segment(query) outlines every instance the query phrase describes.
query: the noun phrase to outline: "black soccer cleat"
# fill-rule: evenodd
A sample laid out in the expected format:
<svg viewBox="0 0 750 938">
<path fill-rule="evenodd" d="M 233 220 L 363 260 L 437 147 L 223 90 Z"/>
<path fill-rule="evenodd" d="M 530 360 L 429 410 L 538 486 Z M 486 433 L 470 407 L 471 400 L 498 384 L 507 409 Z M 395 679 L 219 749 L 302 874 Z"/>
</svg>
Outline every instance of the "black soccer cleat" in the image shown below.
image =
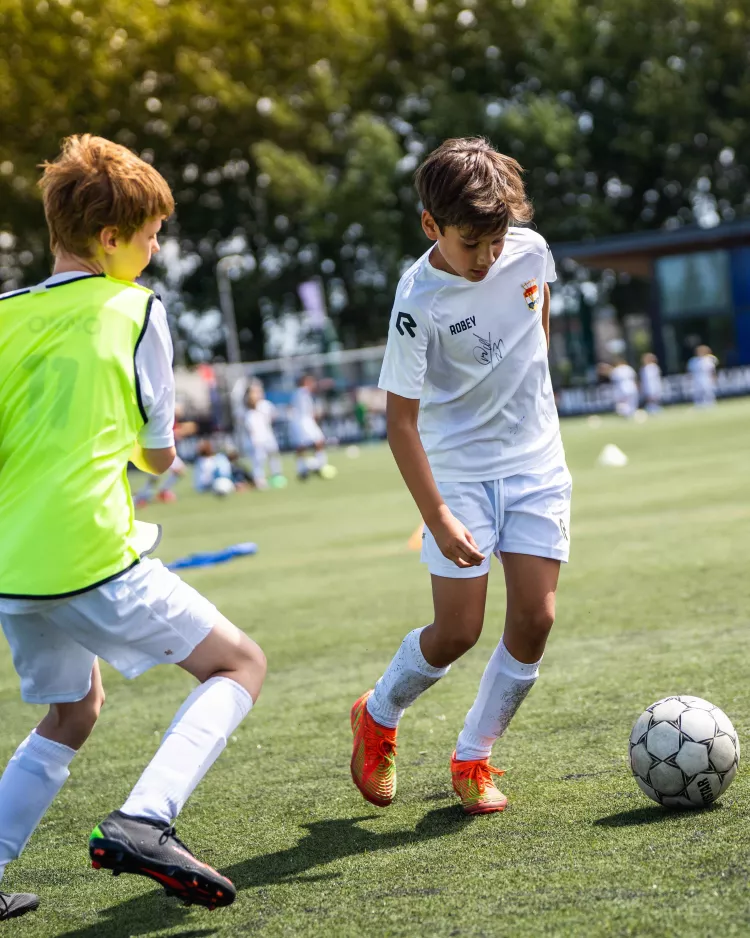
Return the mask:
<svg viewBox="0 0 750 938">
<path fill-rule="evenodd" d="M 9 894 L 0 891 L 0 921 L 13 918 L 19 917 L 29 912 L 35 911 L 39 904 L 39 898 L 36 894 L 16 893 Z"/>
<path fill-rule="evenodd" d="M 176 835 L 173 827 L 166 823 L 128 816 L 119 811 L 114 811 L 93 830 L 89 842 L 89 852 L 94 869 L 111 869 L 114 875 L 129 873 L 146 876 L 161 884 L 168 894 L 176 896 L 187 904 L 199 904 L 210 909 L 231 904 L 237 896 L 232 882 L 211 867 L 196 859 Z"/>
</svg>

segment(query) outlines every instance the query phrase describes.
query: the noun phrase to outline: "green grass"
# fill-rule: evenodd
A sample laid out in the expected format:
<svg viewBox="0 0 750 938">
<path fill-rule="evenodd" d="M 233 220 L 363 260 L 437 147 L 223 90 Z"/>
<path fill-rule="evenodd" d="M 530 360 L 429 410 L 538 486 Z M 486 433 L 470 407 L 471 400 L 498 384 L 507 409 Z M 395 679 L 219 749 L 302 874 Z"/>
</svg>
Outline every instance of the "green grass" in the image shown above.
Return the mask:
<svg viewBox="0 0 750 938">
<path fill-rule="evenodd" d="M 514 936 L 724 936 L 750 933 L 749 774 L 741 768 L 734 785 L 711 812 L 670 814 L 646 800 L 630 776 L 626 755 L 630 727 L 644 707 L 670 692 L 704 696 L 726 710 L 743 740 L 750 740 L 750 693 L 747 677 L 750 533 L 750 403 L 741 400 L 704 414 L 677 408 L 641 426 L 605 419 L 597 429 L 582 420 L 564 423 L 564 437 L 574 481 L 573 556 L 561 579 L 557 620 L 537 685 L 492 758 L 508 770 L 503 784 L 511 802 L 505 814 L 470 820 L 460 815 L 450 789 L 448 759 L 487 660 L 501 633 L 504 593 L 499 565 L 494 568 L 482 641 L 404 718 L 400 738 L 398 802 L 385 812 L 365 804 L 350 782 L 348 710 L 355 697 L 375 681 L 407 631 L 431 620 L 429 574 L 404 544 L 419 520 L 385 447 L 366 448 L 357 462 L 335 453 L 340 474 L 336 482 L 291 483 L 287 491 L 244 494 L 222 501 L 185 492 L 179 504 L 150 508 L 147 516 L 165 523 L 163 559 L 253 538 L 261 545 L 258 556 L 190 573 L 188 579 L 265 648 L 271 669 L 261 701 L 181 815 L 179 830 L 193 850 L 232 876 L 240 891 L 234 907 L 212 913 L 181 907 L 146 880 L 96 873 L 87 866 L 86 835 L 101 817 L 122 803 L 192 682 L 179 669 L 163 667 L 130 684 L 104 665 L 108 701 L 97 729 L 73 765 L 72 777 L 19 861 L 8 870 L 3 888 L 37 890 L 44 902 L 36 914 L 3 926 L 9 935 L 123 938 L 130 936 Z M 0 646 L 1 760 L 7 759 L 39 714 L 20 702 L 7 648 Z M 616 442 L 631 458 L 624 469 L 595 469 L 595 457 L 606 442 Z"/>
</svg>

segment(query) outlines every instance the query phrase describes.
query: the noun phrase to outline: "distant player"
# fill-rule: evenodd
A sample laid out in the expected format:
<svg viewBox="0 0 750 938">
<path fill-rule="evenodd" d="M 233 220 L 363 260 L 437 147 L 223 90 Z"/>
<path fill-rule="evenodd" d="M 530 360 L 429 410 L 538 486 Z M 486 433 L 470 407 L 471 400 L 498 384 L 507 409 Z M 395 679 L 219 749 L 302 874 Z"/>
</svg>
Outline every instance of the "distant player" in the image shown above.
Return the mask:
<svg viewBox="0 0 750 938">
<path fill-rule="evenodd" d="M 695 354 L 688 362 L 687 369 L 692 378 L 693 401 L 696 407 L 705 407 L 712 406 L 716 399 L 716 372 L 718 360 L 713 354 L 709 346 L 700 344 L 695 350 Z"/>
<path fill-rule="evenodd" d="M 662 375 L 657 358 L 653 353 L 646 353 L 642 356 L 640 374 L 641 391 L 645 408 L 649 412 L 653 413 L 661 410 L 663 391 Z"/>
<path fill-rule="evenodd" d="M 612 386 L 615 410 L 618 415 L 627 418 L 632 418 L 638 408 L 639 394 L 636 371 L 623 358 L 618 356 L 613 365 L 604 364 L 600 366 L 600 373 L 609 378 Z"/>
<path fill-rule="evenodd" d="M 0 780 L 0 875 L 24 847 L 68 777 L 71 762 L 93 728 L 104 700 L 97 655 L 131 679 L 160 663 L 176 663 L 200 682 L 180 707 L 159 748 L 124 804 L 99 823 L 89 838 L 92 865 L 150 877 L 186 901 L 210 907 L 232 903 L 236 893 L 231 881 L 194 857 L 174 832 L 174 819 L 258 697 L 266 670 L 262 651 L 209 602 L 160 563 L 147 557 L 158 541 L 157 526 L 135 523 L 126 471 L 129 459 L 144 472 L 162 473 L 174 462 L 174 382 L 171 370 L 172 350 L 165 310 L 155 294 L 134 282 L 158 250 L 158 231 L 175 206 L 169 187 L 156 170 L 122 146 L 89 134 L 67 138 L 59 158 L 45 165 L 41 186 L 55 260 L 53 275 L 37 286 L 0 298 L 0 618 L 27 703 L 49 705 L 49 712 L 17 749 Z M 0 919 L 18 916 L 37 907 L 36 895 L 0 893 Z"/>
<path fill-rule="evenodd" d="M 186 465 L 177 454 L 170 468 L 159 478 L 148 473 L 145 482 L 134 497 L 134 505 L 138 508 L 149 504 L 155 497 L 157 501 L 168 503 L 176 501 L 177 497 L 173 490 L 175 485 L 186 473 Z M 180 420 L 176 404 L 175 406 L 176 418 L 173 429 L 174 438 L 176 442 L 197 433 L 197 424 L 193 421 L 186 421 Z"/>
<path fill-rule="evenodd" d="M 315 378 L 311 375 L 303 375 L 298 381 L 298 386 L 292 397 L 290 421 L 290 435 L 292 444 L 295 448 L 297 459 L 297 472 L 299 480 L 305 480 L 312 471 L 327 477 L 327 458 L 324 435 L 316 419 L 313 394 L 316 384 Z M 307 454 L 312 449 L 313 455 L 308 458 Z"/>
<path fill-rule="evenodd" d="M 487 666 L 450 762 L 453 786 L 467 814 L 502 811 L 507 802 L 491 776 L 503 774 L 488 763 L 491 751 L 535 682 L 554 615 L 559 568 L 569 555 L 571 478 L 566 465 L 548 366 L 549 282 L 556 279 L 554 262 L 545 240 L 533 229 L 516 226 L 532 218 L 517 162 L 496 152 L 484 139 L 447 140 L 422 165 L 416 175 L 425 235 L 436 244 L 400 278 L 379 386 L 387 391 L 387 432 L 394 458 L 426 524 L 422 556 L 432 576 L 434 622 L 409 633 L 378 683 L 355 702 L 351 714 L 354 743 L 351 765 L 352 778 L 366 799 L 379 806 L 390 805 L 396 791 L 396 733 L 403 712 L 477 642 L 483 627 L 491 555 L 501 558 L 508 592 L 504 633 Z"/>
<path fill-rule="evenodd" d="M 287 481 L 283 474 L 278 442 L 273 429 L 273 421 L 276 415 L 276 409 L 272 403 L 265 398 L 263 385 L 257 378 L 249 386 L 245 400 L 246 407 L 244 415 L 245 434 L 249 442 L 248 452 L 252 465 L 254 483 L 258 489 L 265 489 L 269 487 L 268 474 L 270 469 L 270 484 L 274 487 L 283 487 Z"/>
<path fill-rule="evenodd" d="M 232 464 L 229 457 L 224 453 L 215 451 L 213 444 L 208 440 L 201 440 L 198 445 L 196 458 L 193 465 L 193 480 L 195 490 L 199 493 L 213 492 L 215 489 L 222 490 L 220 480 L 225 480 L 233 484 L 223 491 L 233 490 L 234 482 Z"/>
</svg>

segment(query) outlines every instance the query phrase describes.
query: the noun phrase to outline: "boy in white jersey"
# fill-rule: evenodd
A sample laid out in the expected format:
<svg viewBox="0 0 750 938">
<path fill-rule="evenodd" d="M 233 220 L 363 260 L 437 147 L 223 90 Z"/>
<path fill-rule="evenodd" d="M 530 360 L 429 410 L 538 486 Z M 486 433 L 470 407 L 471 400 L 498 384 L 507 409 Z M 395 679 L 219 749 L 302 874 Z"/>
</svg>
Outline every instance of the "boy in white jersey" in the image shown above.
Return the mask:
<svg viewBox="0 0 750 938">
<path fill-rule="evenodd" d="M 351 777 L 366 799 L 381 807 L 392 803 L 396 788 L 395 758 L 397 725 L 405 709 L 447 672 L 451 664 L 475 644 L 482 631 L 491 554 L 502 560 L 508 592 L 504 636 L 490 658 L 451 760 L 453 786 L 468 814 L 502 811 L 507 801 L 492 781 L 491 750 L 534 683 L 554 616 L 559 567 L 569 554 L 571 479 L 565 461 L 548 367 L 549 282 L 557 278 L 549 248 L 539 233 L 514 225 L 531 219 L 517 161 L 496 152 L 484 139 L 448 140 L 422 164 L 415 178 L 423 208 L 422 227 L 434 246 L 403 275 L 397 291 L 379 386 L 387 391 L 388 438 L 394 457 L 426 524 L 422 556 L 430 571 L 435 612 L 433 623 L 408 634 L 381 679 L 352 706 L 354 742 Z"/>
<path fill-rule="evenodd" d="M 695 350 L 695 354 L 688 362 L 687 369 L 692 378 L 693 400 L 696 407 L 704 407 L 714 405 L 716 398 L 716 368 L 718 361 L 708 345 L 700 345 Z"/>
<path fill-rule="evenodd" d="M 250 384 L 245 399 L 246 408 L 244 418 L 245 432 L 249 441 L 249 449 L 253 472 L 253 480 L 258 489 L 268 489 L 267 468 L 271 468 L 271 486 L 278 488 L 287 485 L 283 474 L 278 442 L 273 429 L 273 423 L 276 413 L 276 407 L 265 397 L 263 385 L 257 378 Z"/>
<path fill-rule="evenodd" d="M 640 378 L 641 382 L 641 391 L 644 399 L 645 409 L 651 413 L 661 410 L 663 391 L 661 370 L 656 356 L 652 353 L 644 353 L 641 360 Z"/>
<path fill-rule="evenodd" d="M 636 371 L 621 357 L 616 357 L 614 365 L 604 364 L 600 365 L 600 372 L 607 377 L 612 385 L 615 409 L 618 415 L 627 418 L 633 417 L 638 407 L 639 395 Z"/>
<path fill-rule="evenodd" d="M 292 397 L 290 419 L 290 437 L 296 451 L 298 479 L 306 480 L 312 470 L 327 478 L 334 473 L 329 472 L 325 447 L 325 437 L 316 419 L 313 392 L 316 383 L 313 375 L 302 375 L 298 381 L 298 386 Z M 315 452 L 308 460 L 306 453 L 311 449 Z"/>
</svg>

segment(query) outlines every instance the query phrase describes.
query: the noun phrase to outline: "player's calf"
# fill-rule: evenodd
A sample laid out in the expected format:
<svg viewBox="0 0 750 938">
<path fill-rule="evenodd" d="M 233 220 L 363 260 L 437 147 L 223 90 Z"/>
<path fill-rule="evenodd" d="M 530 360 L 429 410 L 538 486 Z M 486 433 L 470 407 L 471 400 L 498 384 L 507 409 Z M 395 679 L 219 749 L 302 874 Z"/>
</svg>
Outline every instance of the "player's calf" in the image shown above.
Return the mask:
<svg viewBox="0 0 750 938">
<path fill-rule="evenodd" d="M 433 575 L 432 581 L 435 615 L 433 623 L 421 631 L 421 649 L 427 662 L 434 667 L 446 667 L 456 661 L 474 646 L 481 635 L 483 627 L 487 585 L 487 576 L 458 579 Z"/>
</svg>

